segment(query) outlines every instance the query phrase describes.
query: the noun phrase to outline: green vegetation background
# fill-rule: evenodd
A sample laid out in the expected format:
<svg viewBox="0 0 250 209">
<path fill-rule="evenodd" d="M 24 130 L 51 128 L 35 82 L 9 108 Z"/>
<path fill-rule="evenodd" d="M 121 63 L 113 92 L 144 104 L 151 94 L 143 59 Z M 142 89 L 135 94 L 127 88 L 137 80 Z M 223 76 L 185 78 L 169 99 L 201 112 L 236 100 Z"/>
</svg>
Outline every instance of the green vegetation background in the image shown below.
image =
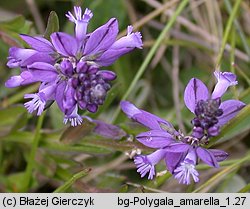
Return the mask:
<svg viewBox="0 0 250 209">
<path fill-rule="evenodd" d="M 80 1 L 58 0 L 10 0 L 0 2 L 0 192 L 249 192 L 250 186 L 250 131 L 250 106 L 248 105 L 237 117 L 224 127 L 219 137 L 213 140 L 212 146 L 227 151 L 231 156 L 216 169 L 200 164 L 198 168 L 201 182 L 187 186 L 180 185 L 165 169 L 164 161 L 157 166 L 158 176 L 152 181 L 140 178 L 132 161 L 127 155 L 139 150 L 146 154 L 151 151 L 135 141 L 134 136 L 145 129 L 129 120 L 120 112 L 119 103 L 121 99 L 127 99 L 142 108 L 168 120 L 188 134 L 192 128 L 190 122 L 192 116 L 183 103 L 183 92 L 186 84 L 193 76 L 201 79 L 212 89 L 215 83 L 213 72 L 217 67 L 224 71 L 231 71 L 237 74 L 239 85 L 230 89 L 223 99 L 230 98 L 240 99 L 249 105 L 250 100 L 250 2 L 242 0 L 161 0 L 84 0 Z M 36 92 L 37 84 L 20 88 L 8 89 L 3 85 L 10 76 L 18 74 L 19 69 L 7 69 L 6 64 L 9 46 L 27 47 L 17 34 L 23 33 L 32 35 L 44 34 L 50 16 L 50 20 L 46 32 L 47 36 L 58 29 L 72 34 L 75 26 L 65 18 L 65 13 L 72 9 L 74 5 L 90 8 L 94 14 L 88 29 L 92 31 L 112 17 L 118 18 L 121 35 L 125 32 L 127 25 L 132 24 L 138 30 L 142 32 L 144 45 L 143 50 L 136 50 L 120 59 L 113 65 L 107 68 L 117 73 L 118 77 L 113 86 L 103 107 L 95 114 L 87 115 L 120 126 L 128 135 L 118 140 L 104 138 L 93 133 L 94 124 L 86 122 L 80 127 L 73 128 L 63 125 L 63 115 L 54 103 L 41 117 L 29 114 L 23 106 L 23 94 Z"/>
</svg>

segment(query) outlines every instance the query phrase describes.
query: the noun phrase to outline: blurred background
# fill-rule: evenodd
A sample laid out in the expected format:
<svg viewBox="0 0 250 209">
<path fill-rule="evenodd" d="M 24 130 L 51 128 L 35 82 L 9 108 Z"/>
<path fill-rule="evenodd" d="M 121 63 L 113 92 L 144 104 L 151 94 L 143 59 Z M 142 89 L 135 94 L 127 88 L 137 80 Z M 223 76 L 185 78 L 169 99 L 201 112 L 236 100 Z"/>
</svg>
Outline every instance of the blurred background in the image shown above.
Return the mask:
<svg viewBox="0 0 250 209">
<path fill-rule="evenodd" d="M 0 192 L 52 192 L 71 179 L 73 175 L 84 169 L 86 176 L 76 181 L 72 181 L 69 186 L 60 191 L 71 192 L 221 192 L 248 192 L 250 187 L 250 168 L 249 149 L 250 112 L 245 111 L 242 117 L 233 121 L 223 129 L 214 147 L 222 149 L 228 152 L 230 156 L 219 169 L 210 168 L 202 164 L 198 166 L 201 182 L 187 186 L 180 185 L 167 171 L 164 162 L 157 166 L 158 177 L 151 181 L 146 178 L 141 179 L 132 160 L 127 156 L 133 152 L 140 150 L 145 154 L 151 151 L 135 141 L 134 136 L 145 129 L 126 118 L 121 112 L 114 117 L 121 100 L 165 25 L 172 19 L 173 15 L 181 0 L 85 0 L 79 1 L 59 0 L 10 0 L 0 2 Z M 104 106 L 96 114 L 81 113 L 92 117 L 119 126 L 122 130 L 115 129 L 118 139 L 98 135 L 93 132 L 94 128 L 93 124 L 86 122 L 80 127 L 73 128 L 63 125 L 63 116 L 55 103 L 46 111 L 45 120 L 39 133 L 40 139 L 38 148 L 35 154 L 34 166 L 29 169 L 27 162 L 32 161 L 30 154 L 38 117 L 27 113 L 22 104 L 24 103 L 23 94 L 37 91 L 38 84 L 12 89 L 8 89 L 3 85 L 10 76 L 19 74 L 19 69 L 8 69 L 6 65 L 9 46 L 27 47 L 17 34 L 27 34 L 31 35 L 44 34 L 49 16 L 51 11 L 55 11 L 58 15 L 60 30 L 70 34 L 74 34 L 74 24 L 68 21 L 64 14 L 68 11 L 72 11 L 74 5 L 91 9 L 94 14 L 87 31 L 92 31 L 106 22 L 112 17 L 116 17 L 119 22 L 120 35 L 124 35 L 128 25 L 133 25 L 135 30 L 142 33 L 144 45 L 143 50 L 135 50 L 119 59 L 116 63 L 107 68 L 117 73 L 118 77 L 113 83 L 113 87 L 110 91 Z M 177 18 L 158 48 L 153 57 L 127 99 L 139 107 L 155 114 L 173 123 L 177 130 L 181 129 L 183 133 L 190 133 L 192 115 L 186 108 L 183 102 L 183 94 L 185 86 L 191 78 L 195 77 L 205 82 L 212 91 L 215 81 L 213 73 L 217 66 L 217 60 L 234 4 L 240 0 L 190 0 L 188 4 Z M 249 104 L 250 94 L 250 0 L 241 0 L 240 5 L 231 26 L 220 65 L 220 71 L 231 71 L 238 76 L 238 85 L 230 89 L 223 99 L 235 98 Z M 32 170 L 31 175 L 27 177 L 28 170 Z"/>
</svg>

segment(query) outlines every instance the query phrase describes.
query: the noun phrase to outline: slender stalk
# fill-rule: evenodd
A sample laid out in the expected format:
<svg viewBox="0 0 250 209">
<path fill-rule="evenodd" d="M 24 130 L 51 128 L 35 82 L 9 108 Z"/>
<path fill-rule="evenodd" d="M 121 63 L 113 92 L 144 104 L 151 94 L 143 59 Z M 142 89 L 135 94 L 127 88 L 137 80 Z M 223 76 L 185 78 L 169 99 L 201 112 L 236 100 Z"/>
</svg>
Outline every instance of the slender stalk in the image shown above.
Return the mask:
<svg viewBox="0 0 250 209">
<path fill-rule="evenodd" d="M 153 46 L 150 50 L 144 61 L 138 71 L 134 78 L 129 87 L 125 93 L 122 98 L 122 100 L 126 100 L 131 92 L 134 88 L 140 78 L 145 71 L 148 65 L 159 47 L 164 39 L 167 33 L 171 28 L 175 22 L 178 16 L 189 2 L 189 0 L 183 0 L 179 5 L 175 12 L 171 18 L 168 22 L 163 30 L 157 39 Z M 110 122 L 114 122 L 117 118 L 119 115 L 120 111 L 120 107 L 118 106 L 113 115 L 112 121 Z"/>
<path fill-rule="evenodd" d="M 53 193 L 60 193 L 64 192 L 74 184 L 75 182 L 76 181 L 81 178 L 87 176 L 90 170 L 91 169 L 85 169 L 75 174 L 67 181 L 62 185 L 56 189 Z"/>
<path fill-rule="evenodd" d="M 230 66 L 230 70 L 234 75 L 235 73 L 235 69 L 234 65 L 235 61 L 235 41 L 236 43 L 235 38 L 235 29 L 233 26 L 231 32 L 232 33 L 231 38 L 231 46 L 232 48 L 230 54 L 230 61 L 231 65 Z M 237 91 L 235 86 L 232 87 L 232 88 L 235 100 L 236 99 L 238 99 L 238 96 Z"/>
<path fill-rule="evenodd" d="M 45 114 L 44 112 L 38 119 L 38 122 L 36 128 L 34 137 L 32 143 L 30 155 L 29 154 L 26 170 L 24 175 L 23 184 L 23 189 L 25 193 L 28 189 L 30 185 L 32 178 L 32 172 L 35 166 L 35 158 L 39 143 L 40 135 L 40 131 L 44 120 Z"/>
<path fill-rule="evenodd" d="M 231 14 L 227 23 L 225 31 L 222 42 L 219 53 L 217 57 L 216 65 L 216 69 L 219 69 L 220 67 L 221 62 L 226 45 L 231 29 L 233 22 L 235 18 L 241 2 L 243 0 L 237 0 L 234 6 Z"/>
</svg>

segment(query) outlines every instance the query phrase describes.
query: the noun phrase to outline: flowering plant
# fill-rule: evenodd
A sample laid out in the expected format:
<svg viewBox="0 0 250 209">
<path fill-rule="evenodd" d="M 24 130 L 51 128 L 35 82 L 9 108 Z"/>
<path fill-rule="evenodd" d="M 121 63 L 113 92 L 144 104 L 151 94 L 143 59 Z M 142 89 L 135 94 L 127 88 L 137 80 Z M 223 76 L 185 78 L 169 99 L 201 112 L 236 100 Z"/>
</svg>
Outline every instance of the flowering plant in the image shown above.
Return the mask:
<svg viewBox="0 0 250 209">
<path fill-rule="evenodd" d="M 150 129 L 150 131 L 141 133 L 135 137 L 141 143 L 148 147 L 158 149 L 150 155 L 138 155 L 134 157 L 134 161 L 138 169 L 137 170 L 143 178 L 148 173 L 148 179 L 152 179 L 155 175 L 155 165 L 164 158 L 168 171 L 172 173 L 179 182 L 185 184 L 191 184 L 191 176 L 195 182 L 199 182 L 199 174 L 195 167 L 198 163 L 200 159 L 211 167 L 219 167 L 218 162 L 225 160 L 229 154 L 221 150 L 213 149 L 207 149 L 204 145 L 209 145 L 209 138 L 219 135 L 219 128 L 226 123 L 236 115 L 245 105 L 243 102 L 236 100 L 227 100 L 221 103 L 221 97 L 226 91 L 229 86 L 237 84 L 236 77 L 234 74 L 227 72 L 215 72 L 217 83 L 211 96 L 210 96 L 207 88 L 203 82 L 196 78 L 192 78 L 186 86 L 184 94 L 184 101 L 188 109 L 195 114 L 195 118 L 191 121 L 194 127 L 190 136 L 185 136 L 183 133 L 176 131 L 171 123 L 143 110 L 138 109 L 135 105 L 127 101 L 121 101 L 121 107 L 123 111 L 127 116 Z"/>
<path fill-rule="evenodd" d="M 106 70 L 101 70 L 100 67 L 110 65 L 121 56 L 131 51 L 135 48 L 142 48 L 141 34 L 138 32 L 132 32 L 133 26 L 128 26 L 127 31 L 127 35 L 117 40 L 118 30 L 118 22 L 115 18 L 111 18 L 108 22 L 91 33 L 87 33 L 87 27 L 91 18 L 94 16 L 90 9 L 86 9 L 82 15 L 81 7 L 74 7 L 74 15 L 70 12 L 66 13 L 66 17 L 75 24 L 75 35 L 73 36 L 63 32 L 53 32 L 48 40 L 40 36 L 21 35 L 21 37 L 32 49 L 26 49 L 14 47 L 10 48 L 7 66 L 11 68 L 19 67 L 21 70 L 21 74 L 17 76 L 13 76 L 7 81 L 5 85 L 10 88 L 27 85 L 36 82 L 40 82 L 39 93 L 31 94 L 25 94 L 24 99 L 32 99 L 24 104 L 24 105 L 30 113 L 37 111 L 37 115 L 41 115 L 46 105 L 50 101 L 56 101 L 59 107 L 64 114 L 64 123 L 70 122 L 73 127 L 82 124 L 82 118 L 78 113 L 78 109 L 87 110 L 93 113 L 97 111 L 99 105 L 103 104 L 107 93 L 111 87 L 110 82 L 117 78 L 114 72 Z"/>
</svg>

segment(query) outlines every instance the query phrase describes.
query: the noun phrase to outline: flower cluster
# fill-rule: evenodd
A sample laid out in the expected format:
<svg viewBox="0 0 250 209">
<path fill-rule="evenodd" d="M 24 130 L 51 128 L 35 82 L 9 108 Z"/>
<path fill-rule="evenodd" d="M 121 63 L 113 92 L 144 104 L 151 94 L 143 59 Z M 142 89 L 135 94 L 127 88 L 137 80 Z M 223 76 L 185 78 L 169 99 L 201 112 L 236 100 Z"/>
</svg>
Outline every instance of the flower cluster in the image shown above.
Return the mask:
<svg viewBox="0 0 250 209">
<path fill-rule="evenodd" d="M 49 40 L 39 36 L 34 37 L 26 35 L 21 35 L 21 37 L 31 48 L 27 49 L 14 47 L 10 48 L 7 66 L 11 68 L 15 68 L 19 67 L 21 71 L 20 75 L 13 76 L 7 81 L 5 85 L 10 88 L 27 85 L 36 82 L 41 82 L 38 93 L 31 94 L 27 94 L 23 97 L 30 100 L 24 104 L 27 109 L 30 113 L 37 111 L 37 115 L 41 114 L 49 101 L 56 101 L 59 107 L 65 116 L 64 123 L 70 122 L 73 127 L 82 123 L 82 118 L 78 113 L 78 109 L 87 110 L 90 112 L 96 112 L 99 106 L 103 104 L 107 93 L 111 87 L 110 82 L 116 78 L 116 73 L 106 70 L 99 70 L 103 66 L 108 66 L 115 62 L 119 57 L 131 51 L 136 48 L 142 48 L 142 41 L 140 32 L 132 32 L 132 26 L 128 26 L 127 31 L 127 35 L 117 40 L 118 30 L 118 23 L 116 19 L 112 18 L 105 24 L 90 33 L 87 33 L 87 27 L 90 20 L 94 14 L 87 8 L 83 14 L 80 7 L 74 7 L 74 14 L 67 12 L 66 17 L 75 24 L 75 34 L 74 36 L 61 32 L 52 33 Z"/>
<path fill-rule="evenodd" d="M 245 105 L 243 102 L 236 100 L 221 101 L 221 97 L 226 91 L 228 87 L 237 84 L 236 77 L 234 74 L 227 72 L 215 72 L 217 83 L 211 96 L 207 88 L 203 82 L 196 78 L 191 79 L 186 87 L 184 95 L 184 101 L 188 109 L 196 115 L 192 121 L 193 127 L 192 133 L 190 136 L 186 136 L 175 130 L 172 124 L 150 113 L 140 109 L 128 101 L 121 101 L 121 107 L 123 111 L 128 117 L 150 129 L 149 131 L 141 133 L 135 137 L 141 143 L 148 147 L 156 149 L 156 151 L 148 155 L 138 155 L 134 157 L 134 161 L 137 167 L 137 170 L 143 178 L 148 173 L 148 179 L 152 179 L 155 175 L 155 165 L 164 158 L 167 168 L 180 183 L 187 184 L 191 184 L 191 176 L 195 182 L 199 182 L 199 174 L 195 167 L 200 160 L 212 167 L 219 167 L 218 162 L 225 160 L 229 154 L 221 150 L 204 148 L 206 147 L 203 146 L 208 144 L 210 138 L 219 134 L 220 127 L 233 118 Z"/>
</svg>

